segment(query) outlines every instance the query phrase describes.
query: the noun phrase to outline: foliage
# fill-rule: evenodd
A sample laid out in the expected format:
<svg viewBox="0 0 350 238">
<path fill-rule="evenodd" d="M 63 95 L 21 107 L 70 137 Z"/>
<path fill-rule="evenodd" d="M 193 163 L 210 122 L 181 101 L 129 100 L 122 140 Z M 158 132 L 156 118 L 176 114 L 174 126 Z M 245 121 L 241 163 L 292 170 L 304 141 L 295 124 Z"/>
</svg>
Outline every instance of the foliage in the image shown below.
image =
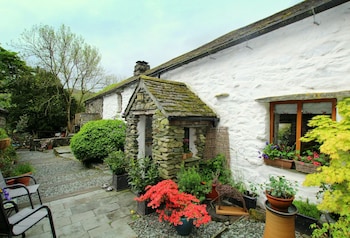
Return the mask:
<svg viewBox="0 0 350 238">
<path fill-rule="evenodd" d="M 34 172 L 35 170 L 33 166 L 28 162 L 24 163 L 22 163 L 16 164 L 14 168 L 13 173 L 14 176 L 18 176 L 29 172 Z"/>
<path fill-rule="evenodd" d="M 325 155 L 327 154 L 320 153 L 316 151 L 306 150 L 303 154 L 302 156 L 298 156 L 297 155 L 296 160 L 306 163 L 311 163 L 317 166 L 329 165 L 329 156 Z"/>
<path fill-rule="evenodd" d="M 110 168 L 113 172 L 115 174 L 120 175 L 126 173 L 126 168 L 128 164 L 124 152 L 120 150 L 116 150 L 118 151 L 113 151 L 109 153 L 107 157 L 104 159 L 104 163 L 106 163 Z"/>
<path fill-rule="evenodd" d="M 85 164 L 89 164 L 93 162 L 102 162 L 105 157 L 107 157 L 110 151 L 119 150 L 123 150 L 125 141 L 126 131 L 126 126 L 124 121 L 120 120 L 98 120 L 96 121 L 91 121 L 85 124 L 78 133 L 73 136 L 70 144 L 72 151 L 77 159 L 81 161 Z"/>
<path fill-rule="evenodd" d="M 183 149 L 184 153 L 188 153 L 192 151 L 190 151 L 189 143 L 189 139 L 188 138 L 184 138 L 186 139 L 183 139 Z"/>
<path fill-rule="evenodd" d="M 22 34 L 16 47 L 21 50 L 25 56 L 30 57 L 33 62 L 51 73 L 60 79 L 63 86 L 67 91 L 65 95 L 67 123 L 68 130 L 72 129 L 70 123 L 71 117 L 71 107 L 73 100 L 73 94 L 76 89 L 80 90 L 81 94 L 78 100 L 78 105 L 82 105 L 85 94 L 94 89 L 100 82 L 103 78 L 103 70 L 100 65 L 101 56 L 97 49 L 85 43 L 82 37 L 71 32 L 69 27 L 61 25 L 59 29 L 55 29 L 47 25 L 36 25 L 29 30 L 25 30 Z"/>
<path fill-rule="evenodd" d="M 185 168 L 183 163 L 177 175 L 178 183 L 179 190 L 182 192 L 185 192 L 193 195 L 199 199 L 200 201 L 204 201 L 205 199 L 205 195 L 209 193 L 212 189 L 212 185 L 211 181 L 206 181 L 203 177 L 199 171 L 199 168 L 194 166 L 192 167 Z"/>
<path fill-rule="evenodd" d="M 277 158 L 288 159 L 294 159 L 296 155 L 296 150 L 295 152 L 294 147 L 281 144 L 280 145 L 266 142 L 266 144 L 262 152 L 259 151 L 260 156 L 258 157 L 265 159 L 269 159 L 273 160 Z"/>
<path fill-rule="evenodd" d="M 203 179 L 203 181 L 210 182 L 211 182 L 215 179 L 217 179 L 219 183 L 226 184 L 230 184 L 232 181 L 230 168 L 227 166 L 227 162 L 225 156 L 222 154 L 218 154 L 217 156 L 208 160 L 202 161 L 199 166 L 199 170 Z"/>
<path fill-rule="evenodd" d="M 9 177 L 14 176 L 13 172 L 15 164 L 15 163 L 17 160 L 17 155 L 15 150 L 13 146 L 11 145 L 4 150 L 0 150 L 0 169 L 4 177 Z"/>
<path fill-rule="evenodd" d="M 159 178 L 158 166 L 157 165 L 152 159 L 151 157 L 144 157 L 142 158 L 132 158 L 129 160 L 129 164 L 127 169 L 129 178 L 129 184 L 134 192 L 143 194 L 147 185 L 153 185 L 157 183 Z"/>
<path fill-rule="evenodd" d="M 180 192 L 177 185 L 174 181 L 170 180 L 163 180 L 155 185 L 146 187 L 146 193 L 135 200 L 139 201 L 145 201 L 149 200 L 148 206 L 158 210 L 155 211 L 159 214 L 159 221 L 167 221 L 171 223 L 176 226 L 182 224 L 180 218 L 184 217 L 188 219 L 194 219 L 194 225 L 198 227 L 211 221 L 211 218 L 207 212 L 205 204 L 197 204 L 201 201 L 191 194 Z"/>
<path fill-rule="evenodd" d="M 296 207 L 298 209 L 298 213 L 306 216 L 314 218 L 318 220 L 320 219 L 321 213 L 318 209 L 316 204 L 310 203 L 308 199 L 305 200 L 307 201 L 298 200 L 294 200 L 293 203 Z"/>
<path fill-rule="evenodd" d="M 296 194 L 297 190 L 297 182 L 293 183 L 285 178 L 285 176 L 276 176 L 270 175 L 269 177 L 269 181 L 265 183 L 262 185 L 265 189 L 266 193 L 270 195 L 278 198 L 282 198 L 286 199 L 291 198 Z"/>
<path fill-rule="evenodd" d="M 342 217 L 334 224 L 324 224 L 323 229 L 329 229 L 333 237 L 337 234 L 342 233 L 346 236 L 350 236 L 350 196 L 349 192 L 350 188 L 350 105 L 350 98 L 346 98 L 338 103 L 337 107 L 339 113 L 342 117 L 340 121 L 334 121 L 327 116 L 316 116 L 310 120 L 308 126 L 312 127 L 313 129 L 307 132 L 302 139 L 303 142 L 315 141 L 321 144 L 320 148 L 320 152 L 329 155 L 330 159 L 329 166 L 322 166 L 320 171 L 317 173 L 307 175 L 303 185 L 310 186 L 320 186 L 323 197 L 323 199 L 317 207 L 321 210 L 337 213 Z M 322 232 L 322 230 L 315 233 Z"/>
<path fill-rule="evenodd" d="M 58 78 L 51 74 L 41 69 L 37 68 L 36 70 L 33 70 L 31 74 L 21 78 L 21 80 L 15 80 L 8 89 L 11 94 L 11 104 L 8 108 L 9 113 L 8 122 L 11 128 L 15 128 L 14 133 L 16 133 L 20 130 L 34 134 L 38 131 L 61 131 L 66 125 L 66 105 L 64 96 L 67 92 L 64 89 Z M 76 110 L 76 101 L 73 101 L 71 109 L 74 116 Z"/>
<path fill-rule="evenodd" d="M 5 129 L 4 128 L 0 128 L 0 139 L 4 139 L 9 137 Z"/>
</svg>

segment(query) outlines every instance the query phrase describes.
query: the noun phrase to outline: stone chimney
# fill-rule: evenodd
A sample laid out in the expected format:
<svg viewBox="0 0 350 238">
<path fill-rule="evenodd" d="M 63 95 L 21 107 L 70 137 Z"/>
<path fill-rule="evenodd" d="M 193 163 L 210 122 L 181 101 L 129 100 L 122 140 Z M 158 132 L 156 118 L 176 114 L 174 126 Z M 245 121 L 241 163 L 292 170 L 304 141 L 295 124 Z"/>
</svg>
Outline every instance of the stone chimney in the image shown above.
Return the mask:
<svg viewBox="0 0 350 238">
<path fill-rule="evenodd" d="M 142 61 L 137 61 L 135 66 L 134 69 L 134 76 L 137 76 L 145 72 L 150 69 L 150 65 L 149 67 L 148 62 Z"/>
</svg>

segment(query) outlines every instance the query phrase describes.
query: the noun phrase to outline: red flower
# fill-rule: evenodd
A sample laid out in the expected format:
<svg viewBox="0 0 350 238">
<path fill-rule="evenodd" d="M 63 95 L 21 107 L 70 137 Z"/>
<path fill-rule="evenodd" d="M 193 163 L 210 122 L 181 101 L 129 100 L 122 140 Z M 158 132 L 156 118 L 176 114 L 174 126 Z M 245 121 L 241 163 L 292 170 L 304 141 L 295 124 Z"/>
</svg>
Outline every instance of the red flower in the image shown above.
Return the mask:
<svg viewBox="0 0 350 238">
<path fill-rule="evenodd" d="M 174 181 L 170 180 L 164 180 L 153 186 L 147 186 L 145 191 L 147 192 L 134 200 L 141 201 L 149 200 L 147 206 L 158 209 L 156 211 L 159 215 L 159 221 L 168 221 L 174 225 L 178 225 L 182 224 L 180 218 L 185 217 L 188 219 L 194 219 L 194 225 L 198 227 L 211 221 L 211 218 L 206 209 L 206 204 L 199 204 L 200 201 L 195 196 L 179 191 L 177 185 Z"/>
</svg>

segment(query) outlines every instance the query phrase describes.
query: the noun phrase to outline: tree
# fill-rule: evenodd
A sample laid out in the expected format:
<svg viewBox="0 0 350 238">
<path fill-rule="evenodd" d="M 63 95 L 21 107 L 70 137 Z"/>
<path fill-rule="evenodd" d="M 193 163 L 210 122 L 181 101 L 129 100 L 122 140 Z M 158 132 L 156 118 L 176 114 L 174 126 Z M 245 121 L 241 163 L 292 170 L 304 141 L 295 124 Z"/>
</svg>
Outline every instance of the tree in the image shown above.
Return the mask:
<svg viewBox="0 0 350 238">
<path fill-rule="evenodd" d="M 92 90 L 102 82 L 104 73 L 102 67 L 100 67 L 101 56 L 97 49 L 85 43 L 84 39 L 80 36 L 78 36 L 71 32 L 69 27 L 63 25 L 57 30 L 47 25 L 35 25 L 29 30 L 25 30 L 22 34 L 18 44 L 16 45 L 28 59 L 32 59 L 34 64 L 38 65 L 48 71 L 61 80 L 62 85 L 68 91 L 64 95 L 66 107 L 67 128 L 70 132 L 72 128 L 71 121 L 71 109 L 73 101 L 73 93 L 77 90 L 81 91 L 77 100 L 80 107 L 83 103 L 85 94 Z"/>
<path fill-rule="evenodd" d="M 315 231 L 312 235 L 319 237 L 323 237 L 323 233 L 330 230 L 332 237 L 350 237 L 350 171 L 350 97 L 339 102 L 337 106 L 342 119 L 339 121 L 334 121 L 327 116 L 317 116 L 311 119 L 308 125 L 314 128 L 307 132 L 302 141 L 307 142 L 315 140 L 321 144 L 320 149 L 321 152 L 330 155 L 330 166 L 322 166 L 320 171 L 316 173 L 307 175 L 303 185 L 310 186 L 319 186 L 323 195 L 323 201 L 317 206 L 321 210 L 341 215 L 339 219 L 336 223 L 330 224 L 324 224 L 322 228 Z"/>
<path fill-rule="evenodd" d="M 18 79 L 20 79 L 29 73 L 30 73 L 30 69 L 23 60 L 21 60 L 17 53 L 8 51 L 0 46 L 0 107 L 7 108 L 10 104 L 10 95 L 8 91 L 9 86 Z"/>
<path fill-rule="evenodd" d="M 66 126 L 66 106 L 65 99 L 67 92 L 63 88 L 58 78 L 44 70 L 37 68 L 25 77 L 23 77 L 19 80 L 15 80 L 8 89 L 11 94 L 11 106 L 8 108 L 9 112 L 9 122 L 12 128 L 17 128 L 17 124 L 25 114 L 26 119 L 27 118 L 25 131 L 35 135 L 39 131 L 60 131 Z M 71 107 L 72 113 L 75 113 L 76 105 L 75 99 L 73 99 Z"/>
</svg>

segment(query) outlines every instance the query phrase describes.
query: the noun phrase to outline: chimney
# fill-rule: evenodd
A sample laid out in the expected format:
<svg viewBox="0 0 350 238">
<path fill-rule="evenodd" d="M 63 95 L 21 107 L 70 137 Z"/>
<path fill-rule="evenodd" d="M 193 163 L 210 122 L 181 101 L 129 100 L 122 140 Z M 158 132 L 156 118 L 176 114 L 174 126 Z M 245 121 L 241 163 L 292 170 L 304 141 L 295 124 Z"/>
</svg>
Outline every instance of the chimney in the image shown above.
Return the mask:
<svg viewBox="0 0 350 238">
<path fill-rule="evenodd" d="M 149 67 L 148 62 L 142 61 L 137 61 L 135 66 L 134 69 L 134 76 L 137 76 L 145 72 L 150 69 L 150 65 Z"/>
</svg>

